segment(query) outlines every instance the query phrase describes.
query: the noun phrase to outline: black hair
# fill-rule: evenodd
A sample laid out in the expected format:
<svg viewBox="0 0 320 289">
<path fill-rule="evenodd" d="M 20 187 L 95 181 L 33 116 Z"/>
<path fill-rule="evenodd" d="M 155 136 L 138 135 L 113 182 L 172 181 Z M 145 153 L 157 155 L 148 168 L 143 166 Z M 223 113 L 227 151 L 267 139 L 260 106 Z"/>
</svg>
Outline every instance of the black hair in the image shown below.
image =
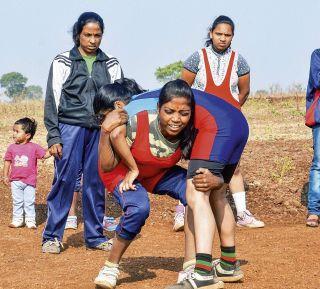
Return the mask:
<svg viewBox="0 0 320 289">
<path fill-rule="evenodd" d="M 18 120 L 13 124 L 16 125 L 21 125 L 22 129 L 26 134 L 30 134 L 29 142 L 34 136 L 37 128 L 37 122 L 32 118 L 25 117 Z"/>
<path fill-rule="evenodd" d="M 211 32 L 220 24 L 225 23 L 223 24 L 228 24 L 231 26 L 232 34 L 234 35 L 235 26 L 233 20 L 229 17 L 224 15 L 220 15 L 215 19 L 210 27 L 209 27 L 205 44 L 206 48 L 207 47 L 212 45 L 212 41 L 210 37 L 210 32 Z"/>
<path fill-rule="evenodd" d="M 94 98 L 93 105 L 94 112 L 100 123 L 103 119 L 105 111 L 114 109 L 114 105 L 116 101 L 121 101 L 127 104 L 131 101 L 132 96 L 146 91 L 140 87 L 135 80 L 126 78 L 116 80 L 114 83 L 102 86 L 97 93 Z"/>
<path fill-rule="evenodd" d="M 196 134 L 196 130 L 194 126 L 195 104 L 194 96 L 193 92 L 188 83 L 180 79 L 167 82 L 163 87 L 160 92 L 158 104 L 159 109 L 166 103 L 177 97 L 182 97 L 187 99 L 191 108 L 191 114 L 190 119 L 187 125 L 180 134 L 180 145 L 182 152 L 183 158 L 187 159 L 190 157 L 192 145 Z"/>
<path fill-rule="evenodd" d="M 78 19 L 73 26 L 72 32 L 73 34 L 73 39 L 74 43 L 78 48 L 80 45 L 80 41 L 79 37 L 81 32 L 82 32 L 84 26 L 88 23 L 98 23 L 103 34 L 104 30 L 104 24 L 103 20 L 97 13 L 93 12 L 85 12 L 81 14 Z"/>
</svg>

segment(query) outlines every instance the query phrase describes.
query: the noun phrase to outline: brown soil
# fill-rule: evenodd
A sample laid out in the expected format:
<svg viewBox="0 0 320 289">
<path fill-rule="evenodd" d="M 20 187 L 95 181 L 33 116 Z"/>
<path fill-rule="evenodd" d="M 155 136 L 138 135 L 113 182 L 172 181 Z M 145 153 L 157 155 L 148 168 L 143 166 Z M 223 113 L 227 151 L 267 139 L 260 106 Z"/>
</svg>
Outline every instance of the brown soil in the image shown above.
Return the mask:
<svg viewBox="0 0 320 289">
<path fill-rule="evenodd" d="M 266 223 L 266 229 L 237 229 L 237 250 L 245 275 L 244 282 L 235 284 L 226 284 L 224 288 L 272 288 L 307 288 L 318 289 L 320 285 L 319 273 L 320 269 L 319 260 L 320 228 L 313 229 L 305 227 L 305 194 L 311 155 L 311 142 L 304 140 L 278 140 L 274 141 L 252 141 L 248 144 L 242 160 L 242 167 L 247 185 L 248 192 L 247 196 L 249 209 Z M 104 252 L 86 250 L 83 241 L 83 228 L 82 223 L 77 231 L 66 232 L 64 240 L 67 249 L 60 255 L 42 254 L 40 245 L 42 232 L 46 216 L 45 196 L 50 187 L 52 176 L 50 165 L 44 163 L 40 168 L 40 175 L 37 199 L 37 219 L 39 226 L 37 230 L 19 229 L 11 229 L 7 227 L 11 217 L 11 199 L 9 189 L 0 184 L 0 201 L 1 207 L 0 224 L 0 289 L 15 288 L 66 288 L 71 289 L 94 288 L 93 281 L 108 254 Z M 183 233 L 172 233 L 172 221 L 175 202 L 167 197 L 151 196 L 152 213 L 141 234 L 125 254 L 121 267 L 121 275 L 118 288 L 162 288 L 174 282 L 182 265 L 183 247 Z M 219 254 L 218 240 L 214 245 L 214 254 L 217 258 Z M 118 210 L 113 204 L 113 212 Z"/>
</svg>

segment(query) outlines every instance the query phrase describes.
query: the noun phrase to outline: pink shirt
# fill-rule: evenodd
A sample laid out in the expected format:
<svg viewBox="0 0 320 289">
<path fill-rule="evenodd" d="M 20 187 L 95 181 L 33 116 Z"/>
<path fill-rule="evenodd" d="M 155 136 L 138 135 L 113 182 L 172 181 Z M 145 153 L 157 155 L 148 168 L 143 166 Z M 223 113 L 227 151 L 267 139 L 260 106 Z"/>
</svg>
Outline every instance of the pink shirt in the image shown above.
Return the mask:
<svg viewBox="0 0 320 289">
<path fill-rule="evenodd" d="M 4 160 L 11 162 L 11 169 L 9 177 L 10 181 L 14 181 L 18 180 L 24 182 L 24 183 L 36 187 L 37 169 L 37 159 L 42 159 L 47 151 L 39 145 L 31 142 L 29 142 L 25 144 L 11 144 L 8 148 L 5 154 Z"/>
</svg>

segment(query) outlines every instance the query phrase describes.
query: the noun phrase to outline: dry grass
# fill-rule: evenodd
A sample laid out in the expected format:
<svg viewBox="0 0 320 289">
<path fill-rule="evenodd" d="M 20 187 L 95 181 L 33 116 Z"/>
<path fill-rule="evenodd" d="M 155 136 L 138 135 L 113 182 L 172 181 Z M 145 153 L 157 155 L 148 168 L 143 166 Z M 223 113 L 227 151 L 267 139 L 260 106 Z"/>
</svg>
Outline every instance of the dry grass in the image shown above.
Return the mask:
<svg viewBox="0 0 320 289">
<path fill-rule="evenodd" d="M 282 100 L 268 99 L 249 99 L 242 110 L 246 116 L 250 126 L 250 136 L 249 140 L 257 140 L 266 141 L 283 139 L 284 140 L 305 140 L 311 138 L 311 130 L 304 125 L 305 105 L 305 98 L 286 98 Z"/>
</svg>

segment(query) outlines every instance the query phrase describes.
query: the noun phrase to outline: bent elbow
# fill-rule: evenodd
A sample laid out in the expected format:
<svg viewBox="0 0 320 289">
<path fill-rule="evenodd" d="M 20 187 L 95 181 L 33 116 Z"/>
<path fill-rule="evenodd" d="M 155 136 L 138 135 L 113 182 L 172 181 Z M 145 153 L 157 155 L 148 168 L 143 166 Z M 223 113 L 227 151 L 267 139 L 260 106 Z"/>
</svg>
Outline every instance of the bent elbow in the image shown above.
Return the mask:
<svg viewBox="0 0 320 289">
<path fill-rule="evenodd" d="M 115 167 L 110 164 L 102 164 L 101 162 L 100 167 L 100 169 L 102 173 L 106 173 L 111 172 L 114 168 Z"/>
</svg>

